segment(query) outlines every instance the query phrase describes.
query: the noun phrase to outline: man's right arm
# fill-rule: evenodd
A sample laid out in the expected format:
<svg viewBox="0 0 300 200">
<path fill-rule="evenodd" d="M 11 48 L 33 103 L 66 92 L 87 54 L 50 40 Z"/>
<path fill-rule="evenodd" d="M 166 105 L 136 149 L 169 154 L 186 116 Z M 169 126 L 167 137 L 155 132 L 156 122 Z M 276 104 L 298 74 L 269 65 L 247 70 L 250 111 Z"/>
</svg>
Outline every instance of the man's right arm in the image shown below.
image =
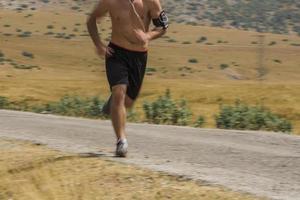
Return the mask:
<svg viewBox="0 0 300 200">
<path fill-rule="evenodd" d="M 105 0 L 100 0 L 98 4 L 90 15 L 87 21 L 87 28 L 94 44 L 95 44 L 97 51 L 98 54 L 101 55 L 105 55 L 106 50 L 106 46 L 101 42 L 98 32 L 97 23 L 97 19 L 103 17 L 108 11 L 108 9 Z"/>
</svg>

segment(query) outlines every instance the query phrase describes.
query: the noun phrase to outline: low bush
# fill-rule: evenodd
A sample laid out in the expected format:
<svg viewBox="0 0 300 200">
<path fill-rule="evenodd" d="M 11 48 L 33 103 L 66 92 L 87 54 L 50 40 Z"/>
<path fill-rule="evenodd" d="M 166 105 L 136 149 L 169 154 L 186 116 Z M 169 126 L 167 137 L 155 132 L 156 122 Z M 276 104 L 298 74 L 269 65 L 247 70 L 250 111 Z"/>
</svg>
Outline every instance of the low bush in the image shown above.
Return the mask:
<svg viewBox="0 0 300 200">
<path fill-rule="evenodd" d="M 18 35 L 18 37 L 31 37 L 31 33 L 32 34 L 30 31 L 26 31 Z"/>
<path fill-rule="evenodd" d="M 190 64 L 191 63 L 198 63 L 198 60 L 194 58 L 192 58 L 188 60 Z"/>
<path fill-rule="evenodd" d="M 34 69 L 35 68 L 40 69 L 38 66 L 34 65 L 28 65 L 13 63 L 10 64 L 14 66 L 14 68 L 19 69 L 24 69 L 22 70 L 30 69 Z"/>
<path fill-rule="evenodd" d="M 263 130 L 281 132 L 292 132 L 292 124 L 288 120 L 283 118 L 278 115 L 273 113 L 266 108 L 262 106 L 251 106 L 244 104 L 237 100 L 234 106 L 226 105 L 220 107 L 220 112 L 215 119 L 217 128 L 229 129 L 250 130 Z"/>
<path fill-rule="evenodd" d="M 54 33 L 50 31 L 51 32 L 46 32 L 45 35 L 53 35 Z"/>
<path fill-rule="evenodd" d="M 3 109 L 7 107 L 9 103 L 7 98 L 2 96 L 0 96 L 0 109 Z"/>
<path fill-rule="evenodd" d="M 282 62 L 282 61 L 278 59 L 277 59 L 272 60 L 276 63 L 277 63 L 281 64 Z"/>
<path fill-rule="evenodd" d="M 147 67 L 146 70 L 146 72 L 156 72 L 157 71 L 156 68 L 151 67 Z"/>
<path fill-rule="evenodd" d="M 74 95 L 76 96 L 64 95 L 58 102 L 48 103 L 48 104 L 36 107 L 35 108 L 34 110 L 38 112 L 42 112 L 44 111 L 55 114 L 58 114 L 70 116 L 76 116 L 97 117 L 104 117 L 101 112 L 101 110 L 105 102 L 97 97 L 90 97 L 82 98 L 78 96 Z"/>
<path fill-rule="evenodd" d="M 171 43 L 175 43 L 178 42 L 174 39 L 168 39 L 167 41 Z"/>
<path fill-rule="evenodd" d="M 170 90 L 166 90 L 164 96 L 161 96 L 156 100 L 152 102 L 144 102 L 143 104 L 143 108 L 145 115 L 146 121 L 150 123 L 159 124 L 163 124 L 178 125 L 185 126 L 189 124 L 190 118 L 192 114 L 188 107 L 187 106 L 186 100 L 182 99 L 176 102 L 171 97 Z"/>
<path fill-rule="evenodd" d="M 53 29 L 55 27 L 52 25 L 47 25 L 47 29 Z"/>
<path fill-rule="evenodd" d="M 194 124 L 194 127 L 200 128 L 201 126 L 202 128 L 205 123 L 205 118 L 203 116 L 199 116 L 196 120 Z"/>
<path fill-rule="evenodd" d="M 207 41 L 207 37 L 201 36 L 203 37 L 201 37 L 195 42 L 200 43 L 201 43 L 205 41 Z"/>
<path fill-rule="evenodd" d="M 300 46 L 300 43 L 292 43 L 289 45 L 294 46 Z"/>
<path fill-rule="evenodd" d="M 186 41 L 182 42 L 182 44 L 191 44 L 191 42 L 189 41 Z"/>
<path fill-rule="evenodd" d="M 221 64 L 220 67 L 220 69 L 224 70 L 225 69 L 229 67 L 229 65 L 227 64 Z"/>
<path fill-rule="evenodd" d="M 74 10 L 79 10 L 81 8 L 77 6 L 72 6 L 71 9 Z"/>
<path fill-rule="evenodd" d="M 24 57 L 28 57 L 33 59 L 34 57 L 35 56 L 31 53 L 26 51 L 23 51 L 22 54 Z"/>
</svg>

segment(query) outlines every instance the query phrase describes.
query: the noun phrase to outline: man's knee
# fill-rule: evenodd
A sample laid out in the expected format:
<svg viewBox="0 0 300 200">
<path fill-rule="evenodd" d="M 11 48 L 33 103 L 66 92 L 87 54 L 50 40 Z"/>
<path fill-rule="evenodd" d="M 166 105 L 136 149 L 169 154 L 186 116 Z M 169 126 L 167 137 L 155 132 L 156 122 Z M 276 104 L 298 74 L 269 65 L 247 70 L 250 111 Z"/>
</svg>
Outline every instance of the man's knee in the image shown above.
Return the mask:
<svg viewBox="0 0 300 200">
<path fill-rule="evenodd" d="M 129 97 L 126 95 L 125 100 L 125 104 L 126 108 L 132 108 L 134 104 L 134 100 L 133 100 Z"/>
<path fill-rule="evenodd" d="M 124 105 L 125 101 L 126 93 L 126 85 L 117 85 L 112 88 L 112 103 L 115 105 Z"/>
</svg>

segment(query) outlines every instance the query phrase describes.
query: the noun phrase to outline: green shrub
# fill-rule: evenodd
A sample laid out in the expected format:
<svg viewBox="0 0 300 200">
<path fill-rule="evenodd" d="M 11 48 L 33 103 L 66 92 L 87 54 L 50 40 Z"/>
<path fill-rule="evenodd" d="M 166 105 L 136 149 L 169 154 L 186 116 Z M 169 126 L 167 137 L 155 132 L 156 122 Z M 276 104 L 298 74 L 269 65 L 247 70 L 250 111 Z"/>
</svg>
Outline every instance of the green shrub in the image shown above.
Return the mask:
<svg viewBox="0 0 300 200">
<path fill-rule="evenodd" d="M 222 64 L 221 63 L 220 68 L 223 70 L 229 67 L 229 65 L 227 64 Z"/>
<path fill-rule="evenodd" d="M 287 120 L 271 112 L 266 108 L 262 106 L 249 106 L 244 104 L 237 100 L 234 106 L 225 105 L 220 107 L 220 111 L 219 115 L 217 115 L 215 119 L 217 128 L 231 129 L 248 130 L 264 130 L 280 132 L 292 132 L 292 124 Z"/>
<path fill-rule="evenodd" d="M 132 122 L 138 122 L 139 121 L 139 117 L 137 113 L 134 109 L 129 109 L 131 110 L 127 111 L 127 121 Z"/>
<path fill-rule="evenodd" d="M 81 8 L 77 6 L 72 6 L 71 9 L 74 10 L 79 10 Z"/>
<path fill-rule="evenodd" d="M 191 42 L 189 41 L 186 41 L 182 42 L 182 44 L 191 44 Z"/>
<path fill-rule="evenodd" d="M 70 116 L 74 116 L 93 117 L 100 117 L 104 118 L 105 116 L 102 115 L 101 110 L 105 102 L 97 97 L 92 97 L 82 98 L 78 96 L 74 95 L 76 96 L 65 95 L 57 102 L 48 103 L 48 104 L 40 106 L 35 107 L 34 110 L 38 112 L 42 112 L 44 111 L 49 112 L 54 114 L 58 114 Z"/>
<path fill-rule="evenodd" d="M 33 54 L 29 52 L 23 51 L 22 54 L 24 57 L 28 57 L 33 59 L 34 57 L 34 55 Z"/>
<path fill-rule="evenodd" d="M 54 33 L 50 31 L 50 32 L 45 33 L 45 35 L 53 35 Z"/>
<path fill-rule="evenodd" d="M 278 59 L 277 59 L 272 60 L 276 63 L 277 63 L 281 64 L 282 62 L 282 61 Z"/>
<path fill-rule="evenodd" d="M 28 5 L 24 4 L 19 5 L 22 7 L 20 8 L 28 8 Z"/>
<path fill-rule="evenodd" d="M 29 31 L 24 31 L 24 32 L 18 35 L 18 37 L 30 37 L 32 33 Z"/>
<path fill-rule="evenodd" d="M 9 103 L 7 98 L 2 96 L 0 96 L 0 109 L 3 109 L 7 107 Z"/>
<path fill-rule="evenodd" d="M 201 43 L 207 40 L 207 37 L 201 36 L 203 37 L 201 37 L 195 42 L 200 43 Z"/>
<path fill-rule="evenodd" d="M 147 67 L 146 70 L 146 72 L 156 72 L 157 71 L 156 68 L 151 67 Z"/>
<path fill-rule="evenodd" d="M 175 43 L 178 42 L 174 39 L 168 39 L 167 41 L 171 43 Z"/>
<path fill-rule="evenodd" d="M 53 29 L 55 27 L 52 25 L 47 25 L 47 29 Z"/>
<path fill-rule="evenodd" d="M 188 109 L 186 101 L 182 99 L 177 102 L 173 101 L 170 94 L 170 90 L 166 90 L 165 94 L 164 96 L 160 96 L 156 101 L 150 102 L 144 102 L 143 106 L 144 114 L 145 112 L 146 121 L 150 123 L 160 124 L 164 124 L 179 125 L 186 126 L 190 120 L 191 115 L 191 111 Z"/>
<path fill-rule="evenodd" d="M 194 58 L 188 60 L 190 64 L 191 63 L 198 63 L 198 60 Z"/>
<path fill-rule="evenodd" d="M 24 69 L 22 70 L 30 69 L 34 69 L 35 68 L 40 69 L 40 67 L 35 65 L 30 65 L 18 64 L 13 62 L 10 64 L 14 66 L 14 68 L 19 69 Z"/>
<path fill-rule="evenodd" d="M 193 126 L 198 128 L 199 127 L 203 127 L 203 126 L 205 123 L 205 118 L 203 116 L 199 116 L 195 122 L 194 124 L 195 125 Z"/>
<path fill-rule="evenodd" d="M 289 45 L 294 46 L 300 46 L 300 43 L 292 43 Z"/>
</svg>

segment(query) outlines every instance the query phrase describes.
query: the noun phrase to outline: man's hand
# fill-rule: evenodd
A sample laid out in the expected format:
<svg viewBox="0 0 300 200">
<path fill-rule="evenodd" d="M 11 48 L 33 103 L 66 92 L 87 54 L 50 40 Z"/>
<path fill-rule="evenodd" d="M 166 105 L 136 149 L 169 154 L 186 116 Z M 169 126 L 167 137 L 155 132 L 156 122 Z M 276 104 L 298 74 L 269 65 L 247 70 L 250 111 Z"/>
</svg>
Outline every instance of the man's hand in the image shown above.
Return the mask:
<svg viewBox="0 0 300 200">
<path fill-rule="evenodd" d="M 103 58 L 107 55 L 108 56 L 112 56 L 112 55 L 114 52 L 115 51 L 111 48 L 107 46 L 107 47 L 103 45 L 102 45 L 98 47 L 96 47 L 96 53 L 102 58 Z"/>
</svg>

